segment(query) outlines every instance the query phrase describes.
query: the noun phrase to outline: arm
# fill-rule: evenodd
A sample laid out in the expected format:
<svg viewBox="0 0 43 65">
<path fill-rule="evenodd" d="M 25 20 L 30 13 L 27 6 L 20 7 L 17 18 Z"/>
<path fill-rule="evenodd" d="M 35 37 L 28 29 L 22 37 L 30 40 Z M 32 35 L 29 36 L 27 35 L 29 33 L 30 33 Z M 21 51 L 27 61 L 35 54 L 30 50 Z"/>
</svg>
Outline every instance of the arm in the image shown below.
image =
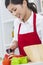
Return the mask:
<svg viewBox="0 0 43 65">
<path fill-rule="evenodd" d="M 18 42 L 17 41 L 13 41 L 11 45 L 10 45 L 8 49 L 6 49 L 6 51 L 8 54 L 13 53 L 14 55 L 14 51 L 18 46 Z"/>
<path fill-rule="evenodd" d="M 10 49 L 15 50 L 18 46 L 18 29 L 19 25 L 18 20 L 19 22 L 18 18 L 13 21 L 15 21 L 14 24 L 14 37 L 12 41 L 11 40 L 11 44 L 9 48 L 7 49 Z M 8 50 L 8 53 L 10 53 L 10 50 Z"/>
<path fill-rule="evenodd" d="M 9 57 L 7 58 L 12 58 L 15 54 L 14 55 L 14 51 L 18 46 L 18 42 L 17 41 L 13 41 L 9 48 L 7 50 L 8 55 L 9 53 Z M 13 51 L 12 52 L 12 50 L 13 50 Z"/>
<path fill-rule="evenodd" d="M 10 49 L 11 49 L 15 50 L 18 46 L 18 29 L 19 25 L 18 21 L 19 23 L 18 17 L 16 20 L 15 18 L 14 27 L 14 37 L 9 48 Z M 13 52 L 12 52 L 13 54 L 15 53 Z M 11 54 L 11 53 L 10 52 L 10 54 Z"/>
<path fill-rule="evenodd" d="M 18 46 L 18 42 L 17 41 L 13 41 L 9 48 L 10 48 L 15 50 Z"/>
</svg>

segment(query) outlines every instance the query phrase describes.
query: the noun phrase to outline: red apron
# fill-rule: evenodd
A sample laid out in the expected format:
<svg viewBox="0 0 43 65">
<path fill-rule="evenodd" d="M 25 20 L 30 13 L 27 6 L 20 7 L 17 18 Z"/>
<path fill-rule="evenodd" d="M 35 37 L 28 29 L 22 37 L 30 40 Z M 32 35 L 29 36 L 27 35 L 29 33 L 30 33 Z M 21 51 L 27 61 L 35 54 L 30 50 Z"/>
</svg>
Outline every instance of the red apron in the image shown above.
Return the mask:
<svg viewBox="0 0 43 65">
<path fill-rule="evenodd" d="M 38 44 L 41 44 L 41 39 L 40 41 L 39 37 L 37 33 L 36 26 L 36 14 L 34 12 L 33 17 L 33 22 L 34 32 L 32 32 L 24 34 L 19 34 L 20 30 L 21 24 L 19 25 L 18 36 L 18 45 L 21 56 L 22 55 L 26 56 L 25 51 L 24 53 L 23 47 L 26 46 Z"/>
</svg>

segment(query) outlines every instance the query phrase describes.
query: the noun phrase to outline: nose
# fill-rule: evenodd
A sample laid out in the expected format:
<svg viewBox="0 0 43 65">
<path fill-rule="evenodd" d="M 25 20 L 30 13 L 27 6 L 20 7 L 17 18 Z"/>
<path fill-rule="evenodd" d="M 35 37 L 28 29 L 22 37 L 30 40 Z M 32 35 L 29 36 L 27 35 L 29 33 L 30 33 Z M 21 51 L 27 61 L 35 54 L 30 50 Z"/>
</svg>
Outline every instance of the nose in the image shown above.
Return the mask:
<svg viewBox="0 0 43 65">
<path fill-rule="evenodd" d="M 14 12 L 13 10 L 13 14 L 12 12 L 13 16 L 19 17 L 20 13 L 16 12 L 18 11 Z"/>
<path fill-rule="evenodd" d="M 17 16 L 17 13 L 15 12 L 13 12 L 12 15 Z"/>
</svg>

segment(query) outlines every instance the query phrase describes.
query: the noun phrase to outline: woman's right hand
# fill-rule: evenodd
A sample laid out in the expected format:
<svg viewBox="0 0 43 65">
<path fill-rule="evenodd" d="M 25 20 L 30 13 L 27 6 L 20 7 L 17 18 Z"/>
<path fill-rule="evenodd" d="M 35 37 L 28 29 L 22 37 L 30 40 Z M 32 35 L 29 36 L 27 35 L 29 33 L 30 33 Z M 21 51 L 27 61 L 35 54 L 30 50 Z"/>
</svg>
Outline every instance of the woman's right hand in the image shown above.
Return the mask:
<svg viewBox="0 0 43 65">
<path fill-rule="evenodd" d="M 11 59 L 13 56 L 14 58 L 14 53 L 12 52 L 10 53 L 8 58 Z"/>
<path fill-rule="evenodd" d="M 18 45 L 17 41 L 13 41 L 9 48 L 7 50 L 6 48 L 6 52 L 9 54 L 9 58 L 13 56 L 14 54 L 15 49 L 19 46 Z"/>
<path fill-rule="evenodd" d="M 14 52 L 14 51 L 18 46 L 18 42 L 17 41 L 13 41 L 9 47 L 6 51 L 8 52 L 6 53 Z"/>
<path fill-rule="evenodd" d="M 8 53 L 8 57 L 10 60 L 13 56 L 14 58 L 14 50 L 10 48 L 8 48 L 7 50 L 6 48 L 7 55 Z"/>
<path fill-rule="evenodd" d="M 14 50 L 14 49 L 9 48 L 5 50 L 7 51 L 6 52 L 9 54 L 15 51 Z"/>
</svg>

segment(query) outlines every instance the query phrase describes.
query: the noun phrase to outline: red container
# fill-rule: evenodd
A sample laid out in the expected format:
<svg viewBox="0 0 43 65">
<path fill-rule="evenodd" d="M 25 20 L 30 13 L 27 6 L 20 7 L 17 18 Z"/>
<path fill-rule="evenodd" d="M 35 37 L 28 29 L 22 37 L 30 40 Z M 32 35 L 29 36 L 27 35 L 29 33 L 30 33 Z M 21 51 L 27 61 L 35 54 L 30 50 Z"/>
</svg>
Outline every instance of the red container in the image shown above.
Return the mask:
<svg viewBox="0 0 43 65">
<path fill-rule="evenodd" d="M 8 55 L 5 55 L 5 56 L 2 62 L 2 65 L 10 65 L 10 58 L 9 60 Z"/>
</svg>

